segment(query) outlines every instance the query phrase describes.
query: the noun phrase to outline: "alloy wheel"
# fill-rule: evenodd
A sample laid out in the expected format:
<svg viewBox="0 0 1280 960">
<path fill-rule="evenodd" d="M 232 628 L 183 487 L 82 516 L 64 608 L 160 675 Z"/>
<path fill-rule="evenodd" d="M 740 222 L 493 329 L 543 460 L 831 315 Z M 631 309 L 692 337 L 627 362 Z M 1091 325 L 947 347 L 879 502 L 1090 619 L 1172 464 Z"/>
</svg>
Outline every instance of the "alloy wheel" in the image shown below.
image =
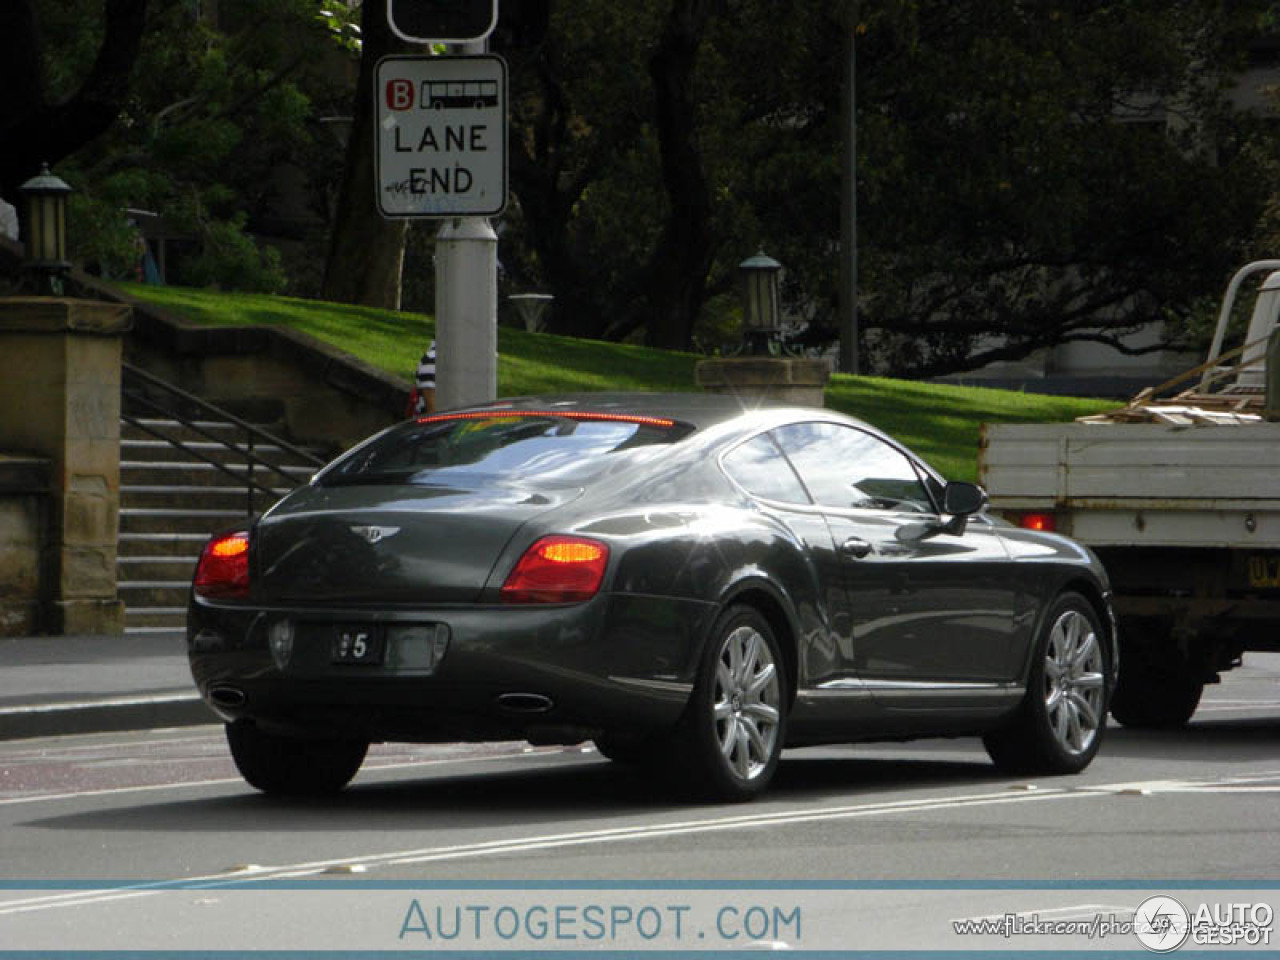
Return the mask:
<svg viewBox="0 0 1280 960">
<path fill-rule="evenodd" d="M 761 633 L 751 625 L 740 625 L 727 634 L 719 651 L 714 684 L 713 712 L 716 735 L 724 762 L 736 778 L 746 782 L 762 775 L 776 754 L 780 719 L 781 687 L 779 672 L 769 644 Z"/>
<path fill-rule="evenodd" d="M 1072 755 L 1081 755 L 1090 749 L 1104 720 L 1105 670 L 1104 654 L 1095 627 L 1085 615 L 1075 609 L 1066 609 L 1052 625 L 1045 653 L 1044 680 L 1046 713 L 1055 738 L 1063 750 Z"/>
</svg>

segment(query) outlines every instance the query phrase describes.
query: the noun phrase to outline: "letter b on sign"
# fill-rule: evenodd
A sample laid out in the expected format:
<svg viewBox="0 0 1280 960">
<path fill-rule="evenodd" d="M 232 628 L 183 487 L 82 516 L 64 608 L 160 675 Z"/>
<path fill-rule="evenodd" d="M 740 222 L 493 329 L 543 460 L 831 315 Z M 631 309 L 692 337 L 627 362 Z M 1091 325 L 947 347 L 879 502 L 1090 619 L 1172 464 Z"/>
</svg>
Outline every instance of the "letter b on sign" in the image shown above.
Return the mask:
<svg viewBox="0 0 1280 960">
<path fill-rule="evenodd" d="M 411 81 L 401 78 L 388 80 L 386 87 L 386 102 L 389 109 L 395 111 L 402 111 L 412 109 L 414 97 L 414 86 Z"/>
</svg>

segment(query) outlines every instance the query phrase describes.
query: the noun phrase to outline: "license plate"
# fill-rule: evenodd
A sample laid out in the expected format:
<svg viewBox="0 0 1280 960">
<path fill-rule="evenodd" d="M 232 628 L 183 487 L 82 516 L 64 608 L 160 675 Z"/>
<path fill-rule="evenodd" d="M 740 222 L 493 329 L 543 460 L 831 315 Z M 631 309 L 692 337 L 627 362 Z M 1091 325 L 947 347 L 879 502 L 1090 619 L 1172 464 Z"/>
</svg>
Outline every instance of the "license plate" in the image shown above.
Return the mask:
<svg viewBox="0 0 1280 960">
<path fill-rule="evenodd" d="M 1280 589 L 1280 554 L 1257 554 L 1249 557 L 1247 567 L 1248 580 L 1251 587 L 1257 589 Z"/>
<path fill-rule="evenodd" d="M 361 625 L 339 626 L 333 639 L 331 652 L 332 662 L 336 664 L 365 665 L 378 665 L 383 662 L 385 651 L 385 635 L 381 625 Z"/>
</svg>

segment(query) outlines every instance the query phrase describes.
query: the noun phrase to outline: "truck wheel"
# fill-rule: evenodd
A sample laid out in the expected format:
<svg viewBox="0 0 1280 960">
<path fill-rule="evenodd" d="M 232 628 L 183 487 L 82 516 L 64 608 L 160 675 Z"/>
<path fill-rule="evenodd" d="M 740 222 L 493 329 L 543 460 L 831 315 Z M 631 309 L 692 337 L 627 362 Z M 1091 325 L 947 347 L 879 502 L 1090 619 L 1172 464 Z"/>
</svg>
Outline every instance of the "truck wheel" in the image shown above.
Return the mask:
<svg viewBox="0 0 1280 960">
<path fill-rule="evenodd" d="M 252 723 L 241 721 L 226 725 L 226 736 L 236 767 L 250 785 L 269 795 L 311 797 L 335 794 L 347 785 L 362 764 L 368 746 L 365 742 L 324 739 L 316 740 L 282 736 L 262 731 Z"/>
<path fill-rule="evenodd" d="M 1025 696 L 1012 719 L 984 737 L 984 745 L 998 768 L 1008 773 L 1053 775 L 1077 773 L 1089 765 L 1100 745 L 1105 728 L 1107 694 L 1112 670 L 1106 637 L 1093 606 L 1080 594 L 1064 593 L 1052 606 L 1037 641 Z"/>
<path fill-rule="evenodd" d="M 1125 726 L 1137 728 L 1170 728 L 1182 726 L 1193 716 L 1205 685 L 1190 669 L 1161 655 L 1155 643 L 1147 642 L 1150 630 L 1139 625 L 1126 623 L 1122 631 L 1121 667 L 1111 708 L 1112 716 Z"/>
</svg>

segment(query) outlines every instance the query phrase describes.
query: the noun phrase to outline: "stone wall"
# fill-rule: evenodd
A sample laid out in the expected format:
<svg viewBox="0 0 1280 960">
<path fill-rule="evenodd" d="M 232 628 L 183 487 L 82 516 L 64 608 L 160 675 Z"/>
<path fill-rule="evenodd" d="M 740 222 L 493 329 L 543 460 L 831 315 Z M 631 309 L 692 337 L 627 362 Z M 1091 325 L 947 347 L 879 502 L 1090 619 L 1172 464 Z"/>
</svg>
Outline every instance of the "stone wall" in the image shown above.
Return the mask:
<svg viewBox="0 0 1280 960">
<path fill-rule="evenodd" d="M 82 291 L 127 304 L 133 309 L 134 328 L 124 347 L 126 361 L 240 417 L 264 425 L 295 443 L 311 445 L 331 456 L 404 417 L 412 384 L 407 379 L 392 376 L 304 333 L 276 327 L 211 327 L 193 324 L 167 311 L 134 299 L 80 274 L 75 279 Z"/>
<path fill-rule="evenodd" d="M 830 377 L 830 366 L 826 361 L 800 358 L 743 357 L 710 359 L 699 362 L 695 369 L 696 384 L 711 393 L 726 394 L 774 404 L 823 407 L 825 403 L 825 388 Z"/>
<path fill-rule="evenodd" d="M 41 601 L 46 579 L 42 573 L 42 560 L 49 533 L 48 513 L 51 501 L 50 460 L 29 455 L 0 453 L 0 636 L 19 636 L 37 633 L 41 627 Z"/>
</svg>

